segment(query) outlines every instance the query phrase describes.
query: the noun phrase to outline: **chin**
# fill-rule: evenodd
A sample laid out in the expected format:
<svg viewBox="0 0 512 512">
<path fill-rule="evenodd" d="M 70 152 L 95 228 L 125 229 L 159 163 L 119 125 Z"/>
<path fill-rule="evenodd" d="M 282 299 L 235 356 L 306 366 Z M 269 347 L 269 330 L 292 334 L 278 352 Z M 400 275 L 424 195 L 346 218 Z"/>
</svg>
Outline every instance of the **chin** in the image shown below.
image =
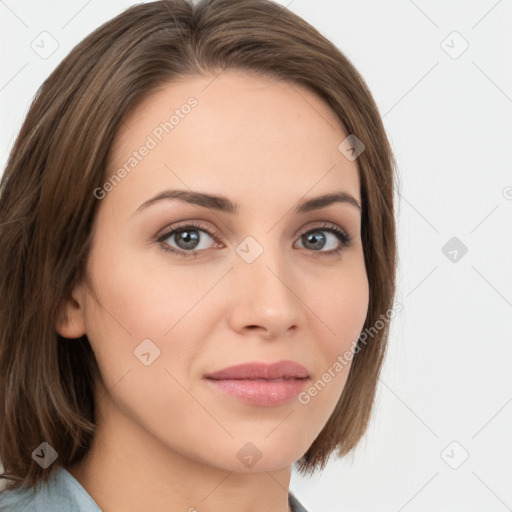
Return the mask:
<svg viewBox="0 0 512 512">
<path fill-rule="evenodd" d="M 225 470 L 241 473 L 256 473 L 280 470 L 288 467 L 302 457 L 310 446 L 285 445 L 277 436 L 275 440 L 253 437 L 253 440 L 242 441 L 238 439 L 230 441 L 229 446 L 220 446 L 212 455 L 211 465 L 212 464 Z M 288 439 L 295 439 L 291 435 Z"/>
</svg>

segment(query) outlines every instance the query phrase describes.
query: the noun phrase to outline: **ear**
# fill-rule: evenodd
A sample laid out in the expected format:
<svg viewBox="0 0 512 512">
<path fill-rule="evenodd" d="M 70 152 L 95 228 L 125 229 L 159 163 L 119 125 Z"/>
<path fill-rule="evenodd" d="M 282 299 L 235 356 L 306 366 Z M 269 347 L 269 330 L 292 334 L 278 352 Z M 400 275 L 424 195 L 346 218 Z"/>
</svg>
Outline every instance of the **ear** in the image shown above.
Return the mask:
<svg viewBox="0 0 512 512">
<path fill-rule="evenodd" d="M 69 338 L 73 339 L 82 337 L 86 332 L 85 311 L 84 307 L 85 291 L 82 285 L 78 284 L 74 289 L 70 297 L 64 300 L 57 316 L 56 325 L 55 327 L 58 334 L 65 338 Z"/>
</svg>

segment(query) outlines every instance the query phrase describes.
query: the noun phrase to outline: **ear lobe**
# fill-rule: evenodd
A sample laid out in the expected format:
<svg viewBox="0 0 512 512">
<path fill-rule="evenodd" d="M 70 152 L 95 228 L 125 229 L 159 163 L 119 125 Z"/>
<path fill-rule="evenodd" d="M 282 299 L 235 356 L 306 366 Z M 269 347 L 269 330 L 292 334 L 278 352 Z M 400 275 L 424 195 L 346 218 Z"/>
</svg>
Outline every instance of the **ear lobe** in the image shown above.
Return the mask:
<svg viewBox="0 0 512 512">
<path fill-rule="evenodd" d="M 86 334 L 86 328 L 84 311 L 82 298 L 83 294 L 76 289 L 75 289 L 70 297 L 63 302 L 57 318 L 55 327 L 58 334 L 65 338 L 71 338 L 69 339 L 79 338 Z"/>
</svg>

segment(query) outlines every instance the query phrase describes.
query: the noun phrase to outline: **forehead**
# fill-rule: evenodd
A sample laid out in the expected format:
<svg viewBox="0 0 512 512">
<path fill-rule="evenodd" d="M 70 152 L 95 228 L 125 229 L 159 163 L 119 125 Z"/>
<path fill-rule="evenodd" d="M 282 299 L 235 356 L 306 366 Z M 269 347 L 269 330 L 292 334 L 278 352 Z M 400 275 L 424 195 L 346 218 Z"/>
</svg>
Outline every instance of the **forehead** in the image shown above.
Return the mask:
<svg viewBox="0 0 512 512">
<path fill-rule="evenodd" d="M 266 76 L 234 71 L 225 71 L 217 75 L 186 77 L 162 87 L 143 99 L 125 118 L 111 148 L 107 172 L 108 177 L 124 167 L 123 180 L 107 196 L 108 201 L 115 201 L 119 209 L 136 208 L 141 201 L 167 188 L 189 189 L 225 195 L 240 203 L 257 197 L 266 201 L 290 202 L 290 208 L 300 197 L 343 190 L 359 199 L 359 180 L 357 164 L 347 159 L 337 148 L 346 136 L 335 114 L 328 105 L 312 92 L 301 86 Z"/>
</svg>

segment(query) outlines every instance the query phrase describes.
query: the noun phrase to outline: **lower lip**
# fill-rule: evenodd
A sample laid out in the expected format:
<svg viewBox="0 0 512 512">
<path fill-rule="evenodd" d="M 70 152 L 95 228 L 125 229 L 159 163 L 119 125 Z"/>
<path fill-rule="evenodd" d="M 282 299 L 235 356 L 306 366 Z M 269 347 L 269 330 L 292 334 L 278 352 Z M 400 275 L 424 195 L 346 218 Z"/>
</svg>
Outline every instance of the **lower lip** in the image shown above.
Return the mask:
<svg viewBox="0 0 512 512">
<path fill-rule="evenodd" d="M 282 381 L 242 379 L 224 380 L 206 379 L 210 384 L 220 391 L 233 396 L 251 405 L 268 406 L 275 406 L 284 404 L 295 398 L 304 388 L 308 379 L 287 379 Z"/>
</svg>

